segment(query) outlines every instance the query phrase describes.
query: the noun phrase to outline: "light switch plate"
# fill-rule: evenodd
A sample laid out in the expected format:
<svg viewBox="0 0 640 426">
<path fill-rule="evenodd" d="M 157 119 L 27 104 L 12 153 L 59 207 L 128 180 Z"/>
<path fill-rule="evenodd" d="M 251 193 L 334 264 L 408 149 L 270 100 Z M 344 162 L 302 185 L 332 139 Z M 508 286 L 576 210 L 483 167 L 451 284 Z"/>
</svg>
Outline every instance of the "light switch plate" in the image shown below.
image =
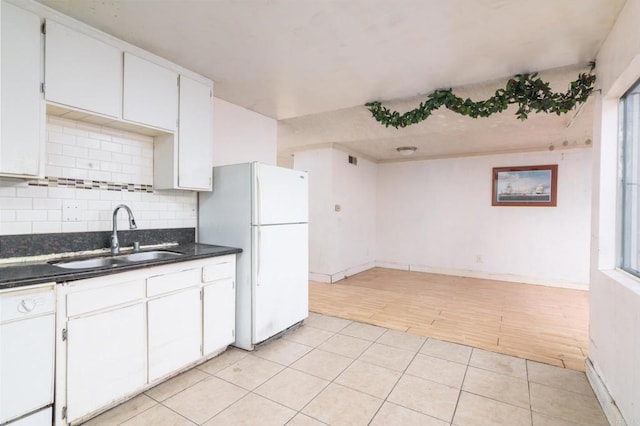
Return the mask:
<svg viewBox="0 0 640 426">
<path fill-rule="evenodd" d="M 79 222 L 82 216 L 82 212 L 80 202 L 76 200 L 64 200 L 62 204 L 62 217 L 64 222 Z"/>
</svg>

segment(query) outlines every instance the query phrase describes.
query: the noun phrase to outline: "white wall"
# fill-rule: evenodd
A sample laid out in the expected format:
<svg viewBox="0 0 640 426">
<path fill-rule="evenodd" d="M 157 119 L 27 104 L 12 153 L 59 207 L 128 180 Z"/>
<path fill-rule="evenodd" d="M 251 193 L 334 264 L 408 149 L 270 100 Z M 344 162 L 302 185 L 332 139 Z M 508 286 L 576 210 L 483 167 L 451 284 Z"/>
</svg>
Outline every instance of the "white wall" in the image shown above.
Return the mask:
<svg viewBox="0 0 640 426">
<path fill-rule="evenodd" d="M 214 98 L 214 127 L 213 162 L 214 166 L 255 161 L 276 165 L 277 159 L 277 121 L 273 119 L 241 107 L 218 98 Z"/>
<path fill-rule="evenodd" d="M 357 166 L 348 163 L 348 154 L 339 150 L 328 148 L 295 153 L 294 168 L 309 172 L 309 199 L 310 207 L 309 224 L 310 278 L 318 281 L 333 282 L 370 268 L 375 264 L 376 180 L 376 164 L 359 157 Z M 336 211 L 337 204 L 341 211 Z"/>
<path fill-rule="evenodd" d="M 628 0 L 597 57 L 597 73 L 602 95 L 598 97 L 594 129 L 594 177 L 593 197 L 592 248 L 590 305 L 590 336 L 589 359 L 595 371 L 587 364 L 590 379 L 612 424 L 621 423 L 620 415 L 630 425 L 640 424 L 640 280 L 616 269 L 618 240 L 617 227 L 617 208 L 619 200 L 617 189 L 618 141 L 618 99 L 640 76 L 640 38 L 632 36 L 637 30 L 640 19 L 640 0 Z M 615 404 L 606 399 L 611 397 Z"/>
<path fill-rule="evenodd" d="M 440 273 L 581 288 L 588 288 L 591 153 L 590 149 L 515 154 L 378 164 L 377 225 L 377 265 Z M 495 207 L 491 205 L 492 167 L 532 165 L 537 164 L 558 164 L 558 207 Z"/>
<path fill-rule="evenodd" d="M 140 229 L 195 227 L 197 222 L 197 202 L 196 193 L 191 191 L 173 191 L 147 192 L 153 184 L 153 138 L 147 136 L 54 117 L 47 117 L 46 174 L 49 179 L 37 180 L 25 180 L 0 178 L 0 235 L 71 232 L 101 231 L 110 230 L 112 226 L 112 211 L 116 205 L 124 203 L 131 207 Z M 80 215 L 78 221 L 68 222 L 63 220 L 63 208 L 68 200 L 78 204 Z M 119 218 L 120 229 L 127 229 L 126 214 L 120 213 Z M 58 178 L 75 179 L 64 182 Z"/>
</svg>

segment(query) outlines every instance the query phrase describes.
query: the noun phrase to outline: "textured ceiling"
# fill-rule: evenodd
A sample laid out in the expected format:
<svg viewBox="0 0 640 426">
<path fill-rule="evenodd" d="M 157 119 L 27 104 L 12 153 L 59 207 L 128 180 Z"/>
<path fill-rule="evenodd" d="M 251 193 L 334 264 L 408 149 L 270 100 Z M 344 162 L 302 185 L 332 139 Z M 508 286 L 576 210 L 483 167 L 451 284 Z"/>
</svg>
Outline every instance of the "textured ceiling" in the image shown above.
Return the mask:
<svg viewBox="0 0 640 426">
<path fill-rule="evenodd" d="M 567 124 L 553 116 L 548 121 L 539 116 L 520 124 L 507 112 L 500 118 L 470 122 L 445 111 L 430 118 L 430 123 L 400 132 L 375 126 L 361 105 L 368 101 L 406 99 L 445 87 L 466 87 L 519 73 L 585 64 L 594 57 L 624 4 L 624 0 L 315 0 L 38 0 L 46 5 L 215 80 L 217 97 L 282 121 L 283 139 L 278 143 L 282 151 L 304 143 L 328 143 L 340 141 L 375 158 L 388 158 L 396 143 L 421 145 L 420 153 L 432 155 L 460 152 L 493 151 L 502 149 L 507 143 L 494 132 L 509 130 L 511 139 L 527 146 L 539 142 L 547 144 L 570 137 L 553 130 Z M 303 135 L 300 141 L 292 140 L 289 129 Z M 391 105 L 412 107 L 413 103 L 395 102 Z"/>
</svg>

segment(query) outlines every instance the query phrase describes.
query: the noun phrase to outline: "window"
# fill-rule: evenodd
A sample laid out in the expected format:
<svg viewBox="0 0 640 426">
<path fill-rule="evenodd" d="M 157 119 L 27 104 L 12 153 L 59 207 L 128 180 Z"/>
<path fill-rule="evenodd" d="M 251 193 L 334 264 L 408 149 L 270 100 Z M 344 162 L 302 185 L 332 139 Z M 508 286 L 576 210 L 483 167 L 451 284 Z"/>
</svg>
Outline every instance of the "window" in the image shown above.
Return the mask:
<svg viewBox="0 0 640 426">
<path fill-rule="evenodd" d="M 640 82 L 638 82 L 621 98 L 622 118 L 621 122 L 622 126 L 621 132 L 622 140 L 622 192 L 623 200 L 622 223 L 622 244 L 621 267 L 628 272 L 640 277 Z"/>
</svg>

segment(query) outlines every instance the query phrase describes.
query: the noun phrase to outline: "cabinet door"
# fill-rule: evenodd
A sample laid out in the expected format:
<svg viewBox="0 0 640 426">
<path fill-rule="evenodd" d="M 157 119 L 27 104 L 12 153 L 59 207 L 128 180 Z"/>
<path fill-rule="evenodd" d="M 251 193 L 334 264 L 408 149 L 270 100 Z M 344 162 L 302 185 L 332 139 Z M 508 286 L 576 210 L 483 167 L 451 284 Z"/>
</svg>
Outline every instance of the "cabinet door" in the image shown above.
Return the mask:
<svg viewBox="0 0 640 426">
<path fill-rule="evenodd" d="M 67 418 L 70 423 L 112 402 L 135 392 L 146 384 L 146 308 L 144 303 L 138 304 L 68 321 L 67 356 Z"/>
<path fill-rule="evenodd" d="M 122 107 L 122 51 L 108 44 L 49 20 L 46 24 L 45 75 L 46 90 L 45 95 L 47 100 L 68 106 L 85 110 L 112 117 L 120 118 Z"/>
<path fill-rule="evenodd" d="M 193 288 L 188 290 L 153 300 L 148 302 L 149 376 L 150 383 L 197 360 L 201 357 L 201 323 L 200 288 Z"/>
<path fill-rule="evenodd" d="M 124 119 L 159 128 L 175 131 L 178 117 L 178 74 L 175 72 L 125 52 L 124 57 L 124 68 L 123 115 Z"/>
<path fill-rule="evenodd" d="M 34 14 L 2 1 L 1 8 L 1 119 L 0 156 L 0 174 L 20 176 L 42 176 L 44 169 L 44 132 L 45 110 L 40 88 L 42 66 L 41 65 L 41 45 L 40 18 Z"/>
<path fill-rule="evenodd" d="M 181 75 L 180 80 L 179 124 L 178 147 L 178 187 L 186 189 L 192 189 L 211 190 L 211 181 L 213 160 L 212 155 L 212 134 L 213 108 L 212 87 L 203 84 Z"/>
<path fill-rule="evenodd" d="M 54 314 L 50 314 L 42 316 L 0 324 L 0 423 L 53 403 L 53 371 L 54 349 Z"/>
<path fill-rule="evenodd" d="M 203 306 L 203 320 L 204 328 L 203 349 L 204 355 L 210 354 L 223 348 L 235 342 L 235 284 L 233 278 L 226 278 L 209 284 L 204 287 Z"/>
</svg>

